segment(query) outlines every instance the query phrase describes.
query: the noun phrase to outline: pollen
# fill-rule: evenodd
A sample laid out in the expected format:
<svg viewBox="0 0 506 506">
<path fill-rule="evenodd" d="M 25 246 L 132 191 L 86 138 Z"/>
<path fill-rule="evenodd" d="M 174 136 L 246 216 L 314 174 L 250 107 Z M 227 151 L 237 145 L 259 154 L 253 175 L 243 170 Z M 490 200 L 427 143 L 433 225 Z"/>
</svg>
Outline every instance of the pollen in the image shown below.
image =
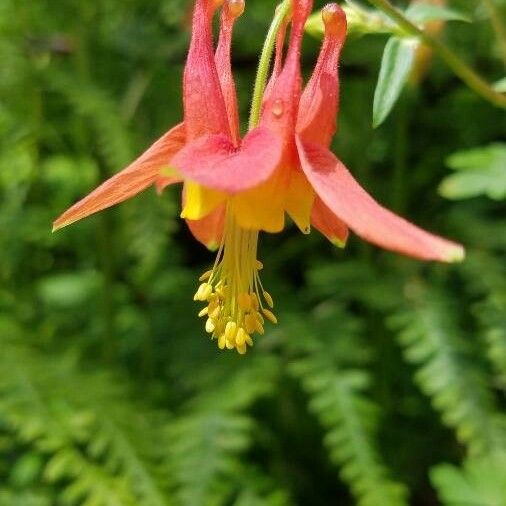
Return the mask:
<svg viewBox="0 0 506 506">
<path fill-rule="evenodd" d="M 200 284 L 194 296 L 195 301 L 203 302 L 207 305 L 199 312 L 198 316 L 205 319 L 205 330 L 217 344 L 220 350 L 235 350 L 243 356 L 249 347 L 253 347 L 253 334 L 263 335 L 265 319 L 277 324 L 277 319 L 272 310 L 274 306 L 273 297 L 264 289 L 259 274 L 264 265 L 257 259 L 258 231 L 242 229 L 236 222 L 231 212 L 227 212 L 227 218 L 224 236 L 213 268 L 205 273 L 199 278 Z"/>
</svg>

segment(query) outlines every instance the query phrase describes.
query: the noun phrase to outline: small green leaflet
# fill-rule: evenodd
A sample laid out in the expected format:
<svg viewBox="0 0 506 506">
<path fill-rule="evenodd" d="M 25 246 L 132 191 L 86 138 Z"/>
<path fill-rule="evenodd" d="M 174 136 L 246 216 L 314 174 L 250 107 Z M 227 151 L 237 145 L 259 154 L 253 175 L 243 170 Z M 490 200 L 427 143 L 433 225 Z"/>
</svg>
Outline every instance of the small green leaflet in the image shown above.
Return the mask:
<svg viewBox="0 0 506 506">
<path fill-rule="evenodd" d="M 445 178 L 439 188 L 440 194 L 447 198 L 456 200 L 485 195 L 494 200 L 501 200 L 506 198 L 506 143 L 496 143 L 488 146 L 455 153 L 447 159 L 447 165 L 452 169 L 458 172 Z"/>
<path fill-rule="evenodd" d="M 415 23 L 420 24 L 435 21 L 455 21 L 472 22 L 472 19 L 466 15 L 456 10 L 441 6 L 419 3 L 417 3 L 410 6 L 405 12 L 406 17 Z"/>
<path fill-rule="evenodd" d="M 465 462 L 461 469 L 449 464 L 443 464 L 432 469 L 430 474 L 431 480 L 437 490 L 440 499 L 444 505 L 499 505 L 504 504 L 506 489 L 506 455 L 500 453 L 493 455 L 482 458 Z"/>
<path fill-rule="evenodd" d="M 419 43 L 418 39 L 412 38 L 401 38 L 393 36 L 389 39 L 387 43 L 383 54 L 379 76 L 375 91 L 373 109 L 373 127 L 376 128 L 386 119 L 398 99 L 407 80 L 413 65 L 416 50 Z"/>
</svg>

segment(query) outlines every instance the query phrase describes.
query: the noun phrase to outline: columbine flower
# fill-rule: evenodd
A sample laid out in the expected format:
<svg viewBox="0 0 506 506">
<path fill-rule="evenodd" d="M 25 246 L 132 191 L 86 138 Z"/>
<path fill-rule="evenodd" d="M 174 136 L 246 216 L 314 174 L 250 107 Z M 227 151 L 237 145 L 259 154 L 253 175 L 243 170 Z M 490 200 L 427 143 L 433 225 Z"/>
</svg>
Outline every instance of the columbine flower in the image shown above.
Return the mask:
<svg viewBox="0 0 506 506">
<path fill-rule="evenodd" d="M 131 165 L 105 183 L 62 215 L 54 224 L 58 228 L 126 199 L 154 183 L 160 190 L 169 184 L 184 181 L 182 213 L 197 239 L 209 246 L 220 245 L 214 267 L 202 275 L 194 299 L 206 303 L 199 316 L 206 318 L 205 328 L 221 349 L 235 349 L 243 355 L 253 343 L 253 333 L 263 334 L 265 321 L 278 322 L 273 312 L 274 302 L 262 285 L 259 274 L 263 266 L 256 257 L 259 231 L 278 232 L 284 228 L 285 212 L 305 234 L 312 225 L 339 246 L 344 246 L 350 229 L 363 238 L 382 247 L 421 259 L 451 262 L 463 259 L 463 247 L 425 232 L 380 206 L 359 185 L 344 166 L 328 149 L 336 129 L 339 90 L 338 61 L 346 35 L 346 18 L 338 4 L 329 4 L 323 11 L 325 38 L 314 72 L 303 92 L 300 65 L 301 45 L 305 23 L 312 7 L 312 0 L 292 0 L 291 38 L 283 62 L 283 51 L 286 23 L 279 32 L 272 75 L 265 92 L 260 123 L 240 140 L 236 93 L 230 63 L 231 34 L 234 21 L 244 10 L 243 0 L 227 0 L 222 10 L 220 36 L 215 55 L 212 44 L 211 21 L 217 6 L 214 0 L 195 0 L 192 37 L 184 76 L 184 122 L 167 133 Z M 170 167 L 170 176 L 160 174 L 163 167 Z"/>
</svg>

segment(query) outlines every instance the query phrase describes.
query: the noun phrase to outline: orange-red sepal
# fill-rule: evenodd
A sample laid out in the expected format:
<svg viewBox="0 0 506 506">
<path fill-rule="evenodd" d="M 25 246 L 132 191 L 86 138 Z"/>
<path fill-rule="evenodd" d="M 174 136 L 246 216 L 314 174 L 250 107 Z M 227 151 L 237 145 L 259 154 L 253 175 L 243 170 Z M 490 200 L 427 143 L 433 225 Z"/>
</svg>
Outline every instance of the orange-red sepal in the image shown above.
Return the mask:
<svg viewBox="0 0 506 506">
<path fill-rule="evenodd" d="M 213 251 L 217 249 L 221 243 L 223 237 L 225 220 L 225 215 L 226 209 L 225 205 L 221 205 L 209 214 L 200 220 L 186 220 L 189 229 L 195 238 L 201 243 L 209 249 Z"/>
<path fill-rule="evenodd" d="M 361 187 L 346 168 L 328 149 L 317 144 L 306 143 L 297 137 L 297 145 L 302 167 L 310 182 L 318 195 L 335 216 L 342 220 L 358 235 L 364 239 L 381 247 L 419 259 L 448 262 L 461 261 L 464 256 L 464 248 L 460 245 L 429 233 L 410 223 L 381 206 Z"/>
<path fill-rule="evenodd" d="M 62 214 L 53 224 L 53 230 L 59 229 L 97 212 L 124 201 L 142 191 L 154 183 L 159 176 L 161 168 L 168 167 L 171 159 L 183 146 L 185 142 L 185 129 L 183 124 L 179 124 L 167 132 L 130 165 L 106 181 L 93 191 Z"/>
</svg>

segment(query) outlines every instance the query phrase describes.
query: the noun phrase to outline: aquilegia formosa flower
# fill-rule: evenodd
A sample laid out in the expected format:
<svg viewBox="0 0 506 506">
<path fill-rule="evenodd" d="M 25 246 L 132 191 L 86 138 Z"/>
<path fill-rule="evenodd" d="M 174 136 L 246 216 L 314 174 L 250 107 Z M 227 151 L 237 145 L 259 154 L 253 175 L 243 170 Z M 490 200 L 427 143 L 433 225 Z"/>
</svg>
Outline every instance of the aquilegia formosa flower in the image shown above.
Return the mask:
<svg viewBox="0 0 506 506">
<path fill-rule="evenodd" d="M 286 55 L 284 47 L 288 19 L 281 27 L 278 34 L 272 74 L 265 90 L 259 124 L 241 139 L 235 86 L 232 73 L 230 53 L 233 24 L 244 11 L 244 0 L 196 0 L 192 24 L 192 36 L 183 79 L 184 122 L 171 129 L 129 166 L 104 183 L 58 218 L 53 225 L 55 230 L 122 201 L 154 184 L 160 192 L 168 185 L 183 182 L 182 213 L 195 237 L 211 249 L 219 248 L 213 269 L 203 274 L 194 299 L 206 303 L 199 316 L 206 318 L 205 328 L 221 349 L 235 349 L 242 354 L 253 344 L 252 334 L 263 334 L 265 318 L 276 324 L 271 295 L 263 287 L 259 274 L 263 264 L 256 259 L 259 231 L 280 232 L 284 227 L 286 213 L 290 216 L 303 233 L 309 233 L 311 225 L 340 247 L 345 246 L 349 228 L 362 238 L 381 247 L 420 259 L 450 262 L 462 260 L 465 252 L 461 246 L 424 231 L 382 207 L 359 185 L 346 168 L 328 149 L 336 129 L 339 95 L 338 61 L 346 35 L 346 17 L 338 4 L 329 4 L 322 11 L 325 28 L 325 37 L 315 69 L 303 92 L 300 66 L 301 46 L 305 23 L 312 9 L 312 0 L 292 0 L 291 30 Z M 212 19 L 222 3 L 219 41 L 214 51 L 212 36 Z"/>
</svg>

